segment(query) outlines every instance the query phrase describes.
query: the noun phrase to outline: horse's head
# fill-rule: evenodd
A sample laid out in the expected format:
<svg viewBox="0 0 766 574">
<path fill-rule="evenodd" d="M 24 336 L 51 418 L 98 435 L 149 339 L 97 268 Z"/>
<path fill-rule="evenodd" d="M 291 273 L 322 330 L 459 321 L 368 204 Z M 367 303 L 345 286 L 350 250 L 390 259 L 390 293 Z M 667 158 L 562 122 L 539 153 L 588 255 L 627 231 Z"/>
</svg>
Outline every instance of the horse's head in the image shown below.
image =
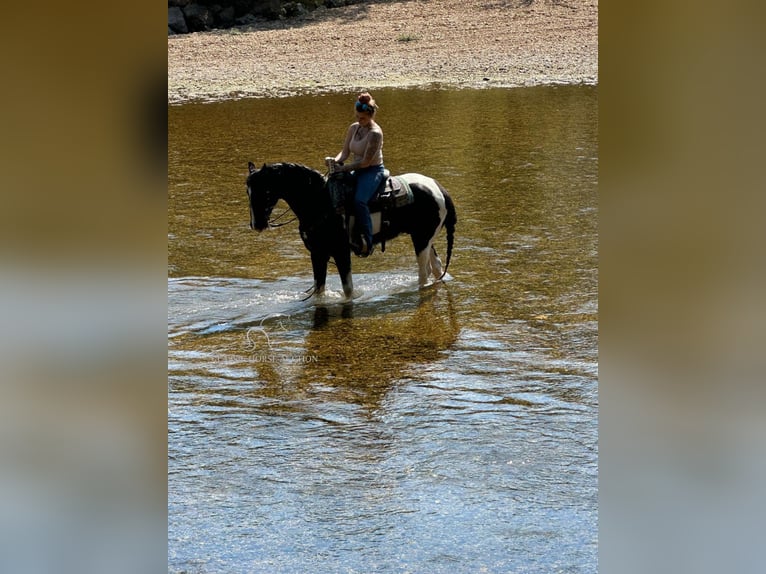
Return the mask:
<svg viewBox="0 0 766 574">
<path fill-rule="evenodd" d="M 252 162 L 248 162 L 249 174 L 247 178 L 247 192 L 249 200 L 250 214 L 250 227 L 255 230 L 261 231 L 269 227 L 269 218 L 279 198 L 274 188 L 273 175 L 265 164 L 258 170 Z"/>
</svg>

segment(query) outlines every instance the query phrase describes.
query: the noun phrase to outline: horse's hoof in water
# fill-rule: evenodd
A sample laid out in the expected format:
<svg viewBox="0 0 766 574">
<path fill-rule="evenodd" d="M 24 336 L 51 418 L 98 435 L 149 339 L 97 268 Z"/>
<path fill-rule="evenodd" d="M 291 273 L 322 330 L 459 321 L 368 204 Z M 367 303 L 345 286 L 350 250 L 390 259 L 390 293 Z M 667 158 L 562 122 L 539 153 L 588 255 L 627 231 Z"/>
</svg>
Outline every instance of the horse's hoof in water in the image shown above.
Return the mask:
<svg viewBox="0 0 766 574">
<path fill-rule="evenodd" d="M 357 299 L 363 295 L 363 291 L 356 289 L 355 289 L 349 294 L 344 293 L 344 300 L 348 302 Z"/>
<path fill-rule="evenodd" d="M 321 296 L 325 291 L 325 286 L 323 286 L 319 289 L 316 288 L 316 285 L 311 285 L 313 286 L 303 292 L 307 295 L 300 300 L 306 301 L 312 298 L 316 298 Z"/>
</svg>

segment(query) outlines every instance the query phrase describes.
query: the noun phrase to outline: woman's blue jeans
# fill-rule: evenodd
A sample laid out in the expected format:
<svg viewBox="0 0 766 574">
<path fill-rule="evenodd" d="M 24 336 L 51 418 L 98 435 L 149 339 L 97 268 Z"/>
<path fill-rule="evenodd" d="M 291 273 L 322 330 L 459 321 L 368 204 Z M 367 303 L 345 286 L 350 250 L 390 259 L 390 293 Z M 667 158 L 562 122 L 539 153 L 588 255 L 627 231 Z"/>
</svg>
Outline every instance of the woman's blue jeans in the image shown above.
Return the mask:
<svg viewBox="0 0 766 574">
<path fill-rule="evenodd" d="M 357 181 L 355 196 L 355 215 L 357 223 L 357 228 L 367 240 L 367 246 L 372 247 L 372 223 L 368 203 L 383 180 L 384 174 L 384 167 L 383 164 L 355 170 Z"/>
</svg>

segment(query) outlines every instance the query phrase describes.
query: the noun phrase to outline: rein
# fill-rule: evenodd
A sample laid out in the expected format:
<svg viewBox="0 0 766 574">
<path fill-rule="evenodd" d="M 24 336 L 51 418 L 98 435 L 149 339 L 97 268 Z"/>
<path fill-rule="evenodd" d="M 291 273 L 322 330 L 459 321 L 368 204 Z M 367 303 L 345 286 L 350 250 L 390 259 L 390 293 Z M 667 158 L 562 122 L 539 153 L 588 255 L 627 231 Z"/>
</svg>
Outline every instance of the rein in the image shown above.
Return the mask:
<svg viewBox="0 0 766 574">
<path fill-rule="evenodd" d="M 289 206 L 287 209 L 283 211 L 280 215 L 268 221 L 269 227 L 280 227 L 291 223 L 297 219 L 297 216 L 295 216 L 291 219 L 285 222 L 279 223 L 274 223 L 277 221 L 290 211 L 292 210 Z"/>
</svg>

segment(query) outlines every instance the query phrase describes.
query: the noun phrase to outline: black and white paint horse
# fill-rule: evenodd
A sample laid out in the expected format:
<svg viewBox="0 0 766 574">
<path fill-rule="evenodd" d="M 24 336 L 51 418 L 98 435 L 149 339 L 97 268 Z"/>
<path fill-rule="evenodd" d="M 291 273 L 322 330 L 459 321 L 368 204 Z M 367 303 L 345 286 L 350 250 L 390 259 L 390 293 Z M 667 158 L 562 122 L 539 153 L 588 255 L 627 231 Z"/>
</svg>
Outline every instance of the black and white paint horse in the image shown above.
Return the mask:
<svg viewBox="0 0 766 574">
<path fill-rule="evenodd" d="M 325 288 L 328 263 L 331 257 L 336 263 L 345 296 L 352 297 L 353 287 L 349 239 L 342 216 L 337 214 L 325 178 L 320 172 L 302 165 L 290 163 L 265 164 L 258 170 L 251 161 L 248 165 L 247 190 L 250 207 L 250 228 L 261 231 L 270 226 L 271 213 L 279 199 L 283 199 L 299 219 L 299 230 L 305 245 L 310 252 L 314 277 L 313 294 L 321 294 Z M 387 219 L 390 223 L 383 231 L 373 236 L 373 243 L 389 240 L 403 233 L 411 235 L 419 267 L 419 287 L 425 287 L 431 274 L 437 281 L 445 276 L 451 257 L 454 240 L 454 231 L 457 220 L 454 204 L 446 190 L 432 178 L 417 173 L 410 173 L 399 176 L 411 187 L 413 202 L 387 213 Z M 443 226 L 447 230 L 447 259 L 443 268 L 433 243 Z"/>
</svg>

